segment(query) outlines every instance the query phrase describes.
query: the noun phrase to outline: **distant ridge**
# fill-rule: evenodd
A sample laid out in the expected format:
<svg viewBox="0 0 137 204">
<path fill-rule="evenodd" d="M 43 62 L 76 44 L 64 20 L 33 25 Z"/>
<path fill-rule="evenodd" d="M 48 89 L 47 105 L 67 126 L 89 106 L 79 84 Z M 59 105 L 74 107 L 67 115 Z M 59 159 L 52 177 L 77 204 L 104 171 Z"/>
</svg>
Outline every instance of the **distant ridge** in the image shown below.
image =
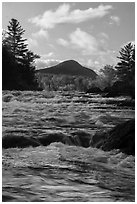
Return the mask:
<svg viewBox="0 0 137 204">
<path fill-rule="evenodd" d="M 74 60 L 69 60 L 62 62 L 54 66 L 38 70 L 36 71 L 39 73 L 55 74 L 70 75 L 74 75 L 90 77 L 90 78 L 95 79 L 97 76 L 97 74 L 92 70 L 81 65 L 77 62 Z"/>
</svg>

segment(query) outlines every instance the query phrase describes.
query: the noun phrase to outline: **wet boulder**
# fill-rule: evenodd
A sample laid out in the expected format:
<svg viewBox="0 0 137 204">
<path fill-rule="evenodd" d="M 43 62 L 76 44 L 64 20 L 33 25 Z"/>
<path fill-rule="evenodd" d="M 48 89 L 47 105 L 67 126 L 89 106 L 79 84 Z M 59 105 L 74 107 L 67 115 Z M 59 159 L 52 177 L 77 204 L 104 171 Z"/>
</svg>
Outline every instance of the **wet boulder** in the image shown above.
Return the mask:
<svg viewBox="0 0 137 204">
<path fill-rule="evenodd" d="M 124 122 L 115 126 L 115 127 L 110 130 L 106 132 L 100 133 L 96 133 L 91 140 L 90 143 L 91 146 L 94 147 L 100 148 L 104 150 L 105 151 L 109 151 L 114 149 L 118 149 L 123 152 L 130 155 L 135 155 L 135 119 L 131 119 L 131 120 Z"/>
<path fill-rule="evenodd" d="M 110 87 L 105 88 L 103 92 L 107 94 L 104 96 L 108 97 L 112 97 L 123 96 L 121 95 L 126 96 L 132 96 L 130 97 L 135 98 L 135 89 L 127 83 L 123 83 L 122 81 L 118 81 L 116 82 Z"/>
<path fill-rule="evenodd" d="M 26 136 L 11 135 L 6 135 L 2 137 L 2 148 L 6 148 L 4 149 L 11 148 L 23 148 L 28 147 L 30 146 L 35 147 L 40 145 L 38 141 L 33 138 L 29 137 L 31 138 L 24 137 Z"/>
<path fill-rule="evenodd" d="M 50 145 L 52 143 L 56 142 L 60 142 L 64 144 L 71 145 L 74 143 L 72 142 L 70 137 L 62 133 L 58 132 L 55 133 L 46 133 L 42 135 L 41 134 L 38 138 L 38 141 L 42 144 L 40 145 L 46 146 Z"/>
<path fill-rule="evenodd" d="M 96 87 L 92 87 L 85 92 L 88 93 L 92 93 L 101 94 L 102 92 L 102 90 L 98 87 L 94 86 Z"/>
<path fill-rule="evenodd" d="M 4 102 L 9 102 L 13 99 L 13 95 L 11 94 L 5 94 L 7 95 L 3 95 L 2 100 Z"/>
<path fill-rule="evenodd" d="M 90 138 L 91 138 L 90 134 L 83 131 L 74 131 L 73 133 L 72 131 L 70 135 L 67 135 L 63 133 L 59 132 L 51 133 L 47 133 L 43 134 L 38 137 L 38 141 L 39 141 L 41 145 L 46 146 L 50 145 L 52 143 L 56 142 L 60 142 L 64 144 L 71 145 L 86 147 L 89 147 Z"/>
</svg>

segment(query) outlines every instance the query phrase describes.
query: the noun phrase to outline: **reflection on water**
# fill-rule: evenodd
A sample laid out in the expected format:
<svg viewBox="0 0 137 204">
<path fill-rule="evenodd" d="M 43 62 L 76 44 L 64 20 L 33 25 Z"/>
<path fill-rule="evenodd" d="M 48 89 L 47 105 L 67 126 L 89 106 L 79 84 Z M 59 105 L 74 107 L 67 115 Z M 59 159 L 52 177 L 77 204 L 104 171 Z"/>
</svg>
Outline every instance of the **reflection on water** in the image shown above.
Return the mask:
<svg viewBox="0 0 137 204">
<path fill-rule="evenodd" d="M 116 150 L 107 152 L 91 147 L 86 148 L 75 146 L 70 146 L 59 143 L 53 143 L 46 147 L 41 146 L 37 147 L 15 148 L 3 149 L 3 201 L 12 202 L 40 202 L 57 201 L 84 202 L 88 201 L 91 202 L 95 201 L 97 202 L 131 201 L 135 201 L 134 188 L 134 167 L 135 162 L 133 156 L 128 156 Z M 28 137 L 32 136 L 37 137 L 41 135 L 59 131 L 69 135 L 73 131 L 83 130 L 91 134 L 100 129 L 108 129 L 112 127 L 116 124 L 134 117 L 134 110 L 125 106 L 120 106 L 116 105 L 115 100 L 121 103 L 123 99 L 121 98 L 116 99 L 112 98 L 108 99 L 102 98 L 98 95 L 81 96 L 78 92 L 75 96 L 70 94 L 66 95 L 55 93 L 35 92 L 3 92 L 3 136 L 8 136 L 15 135 L 19 136 L 23 135 Z"/>
</svg>

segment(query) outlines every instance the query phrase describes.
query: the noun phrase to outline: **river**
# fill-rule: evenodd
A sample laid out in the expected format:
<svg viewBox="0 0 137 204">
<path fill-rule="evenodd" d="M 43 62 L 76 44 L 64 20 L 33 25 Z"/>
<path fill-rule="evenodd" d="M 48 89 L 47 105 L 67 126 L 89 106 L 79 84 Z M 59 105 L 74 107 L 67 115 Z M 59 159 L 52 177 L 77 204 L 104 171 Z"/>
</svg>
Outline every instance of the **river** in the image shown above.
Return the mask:
<svg viewBox="0 0 137 204">
<path fill-rule="evenodd" d="M 35 147 L 27 146 L 23 148 L 19 147 L 14 147 L 3 148 L 2 192 L 3 202 L 93 202 L 126 202 L 135 201 L 135 156 L 127 155 L 118 150 L 114 150 L 107 152 L 90 146 L 86 148 L 79 145 L 76 146 L 67 142 L 63 143 L 53 141 L 47 146 L 40 145 Z M 10 138 L 18 137 L 35 138 L 41 137 L 47 135 L 61 134 L 69 136 L 81 132 L 92 136 L 98 131 L 103 131 L 111 128 L 118 124 L 135 117 L 135 110 L 127 105 L 124 97 L 114 98 L 107 98 L 94 94 L 58 92 L 48 92 L 44 91 L 40 92 L 24 91 L 3 91 L 2 119 L 3 133 L 3 137 Z"/>
</svg>

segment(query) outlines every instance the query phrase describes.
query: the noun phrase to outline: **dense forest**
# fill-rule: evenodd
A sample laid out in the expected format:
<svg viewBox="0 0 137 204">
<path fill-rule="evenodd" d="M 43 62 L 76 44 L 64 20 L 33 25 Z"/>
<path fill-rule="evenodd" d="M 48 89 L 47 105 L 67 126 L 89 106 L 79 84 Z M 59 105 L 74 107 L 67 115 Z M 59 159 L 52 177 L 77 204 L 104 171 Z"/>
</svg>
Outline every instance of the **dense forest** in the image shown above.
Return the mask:
<svg viewBox="0 0 137 204">
<path fill-rule="evenodd" d="M 95 78 L 97 79 L 92 79 L 87 76 L 80 76 L 76 75 L 72 76 L 60 74 L 44 73 L 40 73 L 36 72 L 35 60 L 40 57 L 36 54 L 29 50 L 26 41 L 23 37 L 25 30 L 21 26 L 19 22 L 15 19 L 11 19 L 9 23 L 7 31 L 3 33 L 2 46 L 2 90 L 40 90 L 44 89 L 49 90 L 61 90 L 65 91 L 74 90 L 89 92 L 94 92 L 98 91 L 108 93 L 108 96 L 128 95 L 135 99 L 135 44 L 130 42 L 120 49 L 118 57 L 119 61 L 116 66 L 107 65 L 100 69 L 100 74 Z"/>
</svg>

